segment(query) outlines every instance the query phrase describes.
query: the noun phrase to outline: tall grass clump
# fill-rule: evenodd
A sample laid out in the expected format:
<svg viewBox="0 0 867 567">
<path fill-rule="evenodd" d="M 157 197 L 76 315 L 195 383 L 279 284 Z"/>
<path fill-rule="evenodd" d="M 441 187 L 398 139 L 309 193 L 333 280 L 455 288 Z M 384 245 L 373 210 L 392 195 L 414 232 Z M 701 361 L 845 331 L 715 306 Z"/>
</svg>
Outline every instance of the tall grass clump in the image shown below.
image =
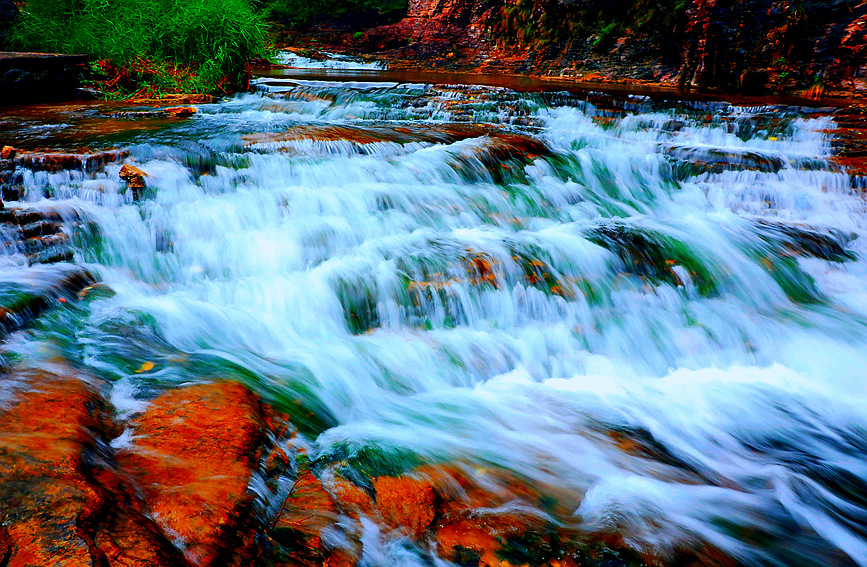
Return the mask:
<svg viewBox="0 0 867 567">
<path fill-rule="evenodd" d="M 114 77 L 114 87 L 141 88 L 151 95 L 167 92 L 212 92 L 237 86 L 244 80 L 246 64 L 251 58 L 265 54 L 265 25 L 260 15 L 254 11 L 248 0 L 28 0 L 12 32 L 12 44 L 21 50 L 87 54 L 100 61 L 100 68 Z"/>
</svg>

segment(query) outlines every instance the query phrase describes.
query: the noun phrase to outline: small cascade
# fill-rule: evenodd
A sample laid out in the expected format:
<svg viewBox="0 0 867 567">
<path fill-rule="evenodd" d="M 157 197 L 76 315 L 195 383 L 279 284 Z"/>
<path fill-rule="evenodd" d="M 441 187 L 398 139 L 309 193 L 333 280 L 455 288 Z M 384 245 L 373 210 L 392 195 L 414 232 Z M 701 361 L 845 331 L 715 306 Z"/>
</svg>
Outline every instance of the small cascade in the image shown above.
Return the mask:
<svg viewBox="0 0 867 567">
<path fill-rule="evenodd" d="M 659 102 L 649 97 L 516 92 L 505 88 L 270 78 L 256 80 L 257 92 L 202 106 L 189 118 L 132 130 L 115 153 L 74 162 L 19 161 L 5 191 L 22 199 L 0 215 L 15 220 L 47 203 L 69 212 L 0 226 L 9 265 L 27 264 L 33 253 L 16 236 L 63 239 L 70 261 L 93 273 L 114 293 L 96 294 L 70 316 L 60 314 L 6 346 L 10 355 L 39 358 L 41 343 L 108 380 L 121 381 L 146 397 L 177 385 L 219 377 L 240 380 L 288 415 L 317 474 L 341 476 L 369 493 L 379 486 L 372 469 L 405 472 L 424 467 L 456 467 L 465 476 L 491 469 L 527 488 L 496 504 L 581 538 L 616 535 L 626 547 L 664 563 L 687 549 L 712 549 L 742 565 L 867 565 L 867 391 L 862 385 L 867 356 L 867 209 L 861 185 L 834 156 L 835 117 L 786 106 L 747 108 L 723 103 Z M 358 542 L 370 566 L 461 563 L 460 553 L 367 519 L 344 518 L 323 528 L 325 540 Z M 125 163 L 142 170 L 147 185 L 134 195 L 118 174 Z M 117 147 L 119 137 L 95 134 L 92 147 Z M 263 514 L 278 508 L 262 488 Z"/>
</svg>

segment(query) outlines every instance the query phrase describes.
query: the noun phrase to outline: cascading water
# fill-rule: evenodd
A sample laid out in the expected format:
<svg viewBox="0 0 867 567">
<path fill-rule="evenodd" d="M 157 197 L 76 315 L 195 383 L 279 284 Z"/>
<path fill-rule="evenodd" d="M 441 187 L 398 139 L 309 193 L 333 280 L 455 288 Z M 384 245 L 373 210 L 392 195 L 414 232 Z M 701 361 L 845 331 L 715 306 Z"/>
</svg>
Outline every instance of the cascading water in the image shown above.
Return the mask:
<svg viewBox="0 0 867 567">
<path fill-rule="evenodd" d="M 867 304 L 867 264 L 864 260 L 865 201 L 830 160 L 829 119 L 779 107 L 661 104 L 637 96 L 608 111 L 574 96 L 520 94 L 504 89 L 262 79 L 259 92 L 201 108 L 191 120 L 127 140 L 132 160 L 147 173 L 148 190 L 137 203 L 117 179 L 120 163 L 99 172 L 22 173 L 27 199 L 38 200 L 46 190 L 92 224 L 70 226 L 77 262 L 90 267 L 115 294 L 94 294 L 87 306 L 47 314 L 29 334 L 13 337 L 8 354 L 35 360 L 60 354 L 116 381 L 116 391 L 144 399 L 175 384 L 217 377 L 240 379 L 293 415 L 315 459 L 337 458 L 371 447 L 410 462 L 504 469 L 557 500 L 558 507 L 537 513 L 578 533 L 620 532 L 628 545 L 665 560 L 678 549 L 710 545 L 745 565 L 867 565 Z M 391 546 L 387 529 L 367 525 L 364 561 L 371 565 L 422 563 L 423 551 Z M 627 451 L 618 440 L 633 439 L 643 450 Z"/>
</svg>

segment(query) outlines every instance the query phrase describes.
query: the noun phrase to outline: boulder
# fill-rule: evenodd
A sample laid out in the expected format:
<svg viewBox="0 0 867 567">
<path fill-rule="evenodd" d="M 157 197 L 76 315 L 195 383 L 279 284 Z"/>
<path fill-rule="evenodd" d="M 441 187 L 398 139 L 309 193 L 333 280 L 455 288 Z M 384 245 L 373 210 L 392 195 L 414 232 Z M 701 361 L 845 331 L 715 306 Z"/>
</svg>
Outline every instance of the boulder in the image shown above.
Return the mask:
<svg viewBox="0 0 867 567">
<path fill-rule="evenodd" d="M 386 523 L 393 528 L 404 528 L 415 539 L 420 539 L 433 522 L 436 514 L 435 505 L 435 493 L 433 485 L 427 481 L 405 476 L 401 477 L 379 477 L 374 480 L 374 486 L 376 493 L 376 504 L 381 516 Z"/>
<path fill-rule="evenodd" d="M 134 200 L 139 200 L 142 190 L 146 188 L 146 183 L 144 179 L 147 175 L 145 172 L 136 167 L 129 164 L 124 164 L 119 172 L 119 177 L 126 182 L 128 188 L 132 191 Z"/>
<path fill-rule="evenodd" d="M 14 386 L 14 395 L 0 416 L 0 519 L 4 527 L 0 534 L 0 564 L 11 567 L 32 567 L 48 565 L 128 567 L 183 567 L 183 560 L 168 541 L 138 509 L 134 498 L 113 470 L 93 465 L 104 461 L 105 438 L 117 432 L 110 420 L 110 410 L 100 391 L 100 383 L 67 367 L 51 364 L 53 371 L 17 370 L 3 379 Z M 107 485 L 96 480 L 115 479 Z"/>
<path fill-rule="evenodd" d="M 134 480 L 143 498 L 145 510 L 184 552 L 185 560 L 198 567 L 216 565 L 236 542 L 236 528 L 251 517 L 253 497 L 247 490 L 257 463 L 255 456 L 264 439 L 265 426 L 259 399 L 244 386 L 233 382 L 217 382 L 209 384 L 190 386 L 167 392 L 152 402 L 146 412 L 134 419 L 132 426 L 135 438 L 133 446 L 117 456 L 117 462 Z"/>
<path fill-rule="evenodd" d="M 21 388 L 6 411 L 0 414 L 0 512 L 11 550 L 9 566 L 21 566 L 59 564 L 74 566 L 90 566 L 96 564 L 90 552 L 88 538 L 81 528 L 82 521 L 95 515 L 103 505 L 102 495 L 87 481 L 83 459 L 84 453 L 94 446 L 104 407 L 95 388 L 80 378 L 35 372 L 16 377 Z"/>
</svg>

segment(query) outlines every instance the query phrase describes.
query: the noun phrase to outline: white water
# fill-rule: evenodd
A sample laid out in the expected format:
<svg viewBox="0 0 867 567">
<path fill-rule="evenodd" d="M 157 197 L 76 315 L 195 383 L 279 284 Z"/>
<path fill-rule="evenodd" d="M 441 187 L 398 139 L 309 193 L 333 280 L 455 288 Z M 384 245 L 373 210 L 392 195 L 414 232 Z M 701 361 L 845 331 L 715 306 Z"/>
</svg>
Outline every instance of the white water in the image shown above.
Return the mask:
<svg viewBox="0 0 867 567">
<path fill-rule="evenodd" d="M 290 51 L 282 51 L 277 54 L 277 61 L 282 65 L 294 68 L 299 68 L 357 70 L 385 70 L 389 67 L 386 62 L 378 61 L 370 61 L 359 58 L 326 52 L 321 52 L 320 55 L 326 58 L 312 58 Z"/>
<path fill-rule="evenodd" d="M 149 196 L 136 205 L 116 181 L 119 163 L 93 178 L 74 172 L 29 175 L 30 195 L 46 185 L 100 225 L 102 252 L 82 245 L 76 260 L 91 264 L 117 295 L 93 302 L 73 341 L 83 361 L 99 374 L 122 379 L 125 394 L 146 394 L 150 387 L 236 373 L 273 400 L 298 398 L 324 418 L 337 421 L 315 440 L 322 455 L 339 443 L 406 448 L 431 461 L 510 469 L 537 486 L 555 488 L 558 501 L 575 513 L 554 520 L 589 532 L 619 530 L 629 544 L 664 558 L 676 548 L 711 543 L 747 565 L 867 565 L 867 391 L 863 380 L 867 361 L 867 265 L 864 261 L 865 203 L 828 161 L 830 120 L 788 116 L 779 131 L 757 130 L 745 140 L 728 131 L 745 125 L 721 118 L 762 116 L 772 111 L 722 107 L 710 123 L 684 110 L 639 109 L 603 125 L 590 104 L 550 105 L 508 91 L 305 82 L 272 87 L 283 96 L 249 95 L 200 109 L 187 125 L 132 146 L 135 163 L 148 173 Z M 278 140 L 243 146 L 242 135 L 316 125 L 385 128 L 446 123 L 457 117 L 534 135 L 553 151 L 552 156 L 510 163 L 514 175 L 504 181 L 485 158 L 497 140 L 480 136 L 449 143 L 413 141 Z M 790 238 L 770 238 L 758 218 L 849 234 L 840 241 L 858 259 L 840 263 L 800 255 L 793 260 L 794 293 L 773 278 L 792 253 Z M 679 175 L 664 149 L 675 146 L 697 153 L 713 149 L 754 152 L 781 161 L 779 172 L 736 170 Z M 593 236 L 602 226 L 651 234 L 671 244 L 664 273 L 640 272 Z M 393 546 L 387 532 L 368 524 L 364 538 L 368 564 L 411 565 L 405 546 Z M 614 430 L 650 436 L 668 457 L 665 461 L 622 452 L 605 432 Z M 156 363 L 148 373 L 135 370 L 145 359 Z M 537 262 L 535 280 L 525 271 L 529 261 Z"/>
</svg>

